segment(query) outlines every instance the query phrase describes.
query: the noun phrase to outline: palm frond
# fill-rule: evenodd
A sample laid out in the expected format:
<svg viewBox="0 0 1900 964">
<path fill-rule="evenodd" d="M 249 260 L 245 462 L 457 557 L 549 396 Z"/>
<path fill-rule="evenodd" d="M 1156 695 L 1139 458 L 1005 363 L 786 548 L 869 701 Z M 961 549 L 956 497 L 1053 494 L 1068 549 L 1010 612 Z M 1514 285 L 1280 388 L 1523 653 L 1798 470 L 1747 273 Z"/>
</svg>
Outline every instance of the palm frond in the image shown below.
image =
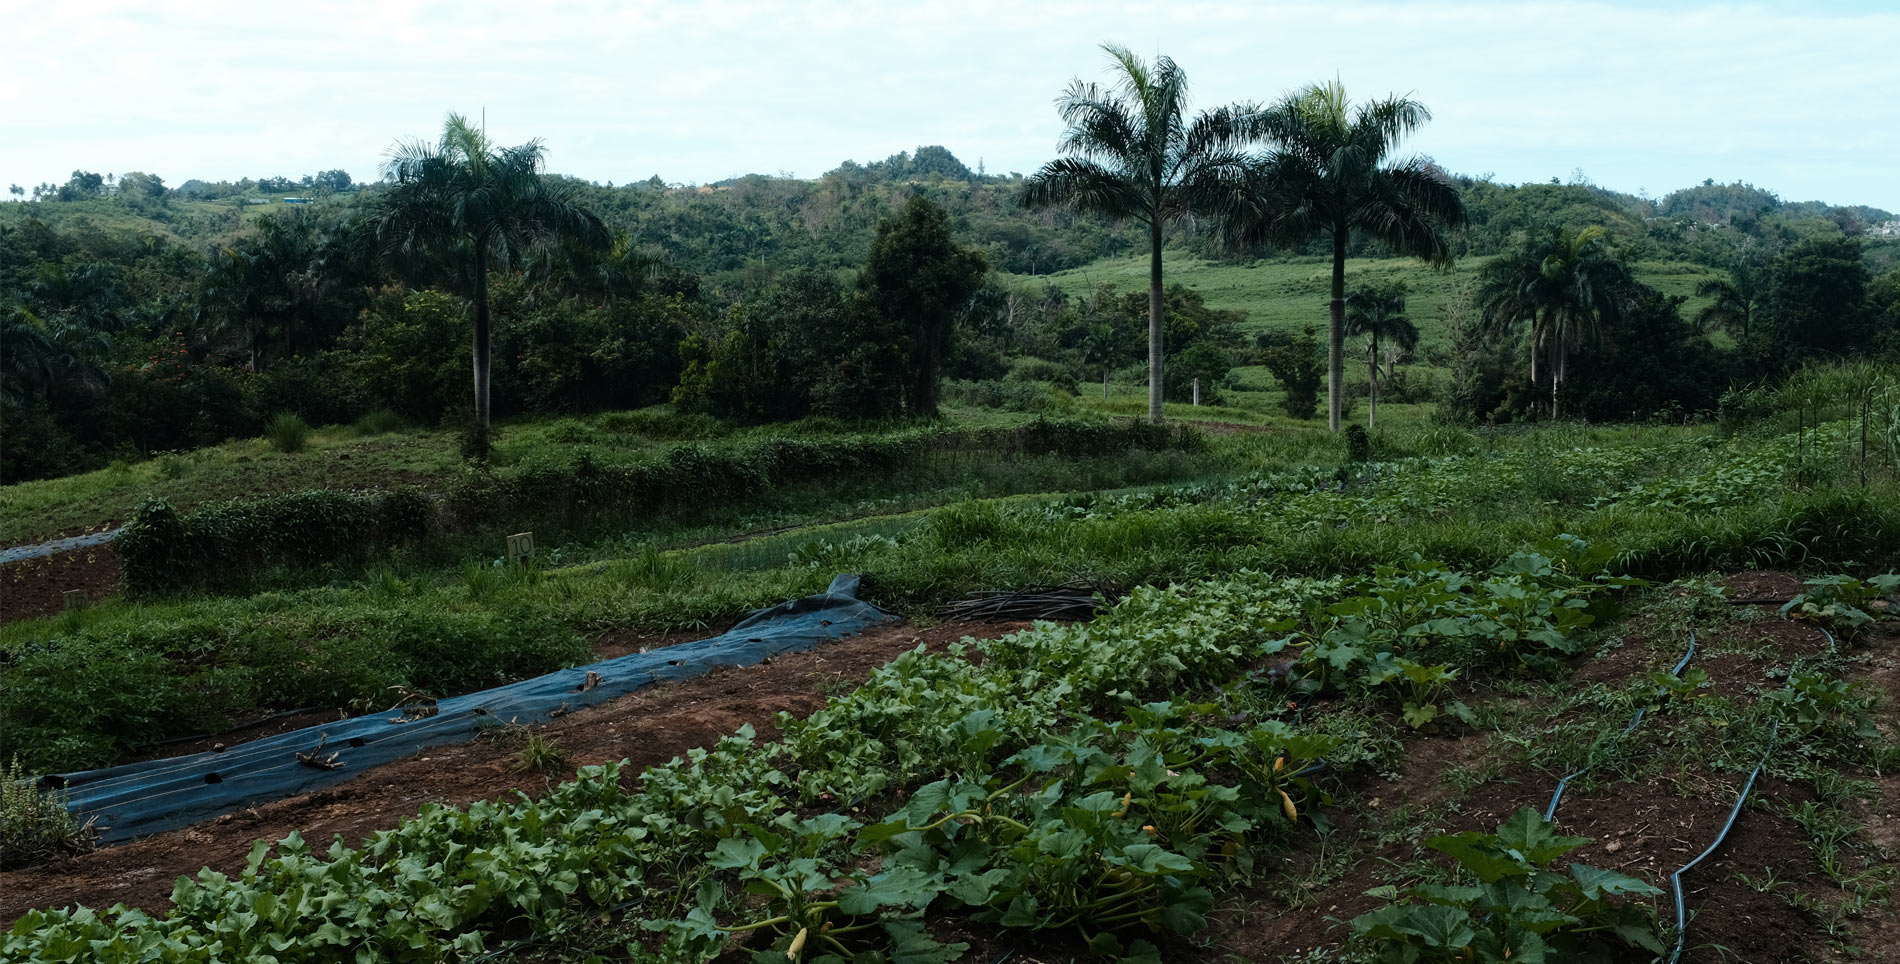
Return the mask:
<svg viewBox="0 0 1900 964">
<path fill-rule="evenodd" d="M 1152 208 L 1138 184 L 1134 184 L 1117 172 L 1083 158 L 1059 158 L 1049 162 L 1027 180 L 1021 202 L 1028 207 L 1067 205 L 1079 210 L 1115 218 L 1146 218 Z"/>
</svg>

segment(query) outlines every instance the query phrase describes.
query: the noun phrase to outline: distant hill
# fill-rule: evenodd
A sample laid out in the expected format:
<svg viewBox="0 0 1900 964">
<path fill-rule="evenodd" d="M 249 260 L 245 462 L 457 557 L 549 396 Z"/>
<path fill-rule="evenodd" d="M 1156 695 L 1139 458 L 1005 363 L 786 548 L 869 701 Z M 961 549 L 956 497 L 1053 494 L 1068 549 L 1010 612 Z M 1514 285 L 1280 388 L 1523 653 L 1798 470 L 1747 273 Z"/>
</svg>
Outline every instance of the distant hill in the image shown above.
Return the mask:
<svg viewBox="0 0 1900 964">
<path fill-rule="evenodd" d="M 753 174 L 705 185 L 669 184 L 658 178 L 615 186 L 565 178 L 612 226 L 681 270 L 703 277 L 708 292 L 743 298 L 784 270 L 805 267 L 846 271 L 862 263 L 879 219 L 900 208 L 912 194 L 923 194 L 949 211 L 964 242 L 982 248 L 998 271 L 1030 278 L 1136 254 L 1146 242 L 1139 228 L 1063 211 L 1025 211 L 1018 202 L 1024 179 L 973 170 L 944 146 L 929 145 L 866 163 L 849 161 L 813 180 Z M 1504 249 L 1520 233 L 1550 220 L 1573 226 L 1603 224 L 1631 258 L 1725 267 L 1748 238 L 1773 238 L 1814 231 L 1860 234 L 1880 243 L 1893 214 L 1876 208 L 1783 201 L 1767 190 L 1743 183 L 1696 185 L 1651 200 L 1585 183 L 1506 183 L 1456 174 L 1471 222 L 1453 241 L 1459 256 L 1488 255 Z M 297 209 L 320 221 L 348 218 L 379 186 L 341 183 L 332 172 L 308 177 L 214 182 L 190 180 L 171 190 L 150 175 L 129 174 L 116 185 L 81 171 L 69 185 L 41 185 L 40 192 L 71 199 L 0 205 L 0 230 L 13 229 L 34 218 L 53 228 L 153 236 L 201 249 L 228 244 L 258 218 Z M 1227 262 L 1324 254 L 1318 245 L 1293 250 L 1223 251 L 1202 224 L 1173 229 L 1169 245 L 1183 255 Z M 1380 245 L 1358 240 L 1349 251 L 1355 257 L 1382 257 Z M 286 205 L 284 193 L 314 195 L 308 204 Z"/>
</svg>

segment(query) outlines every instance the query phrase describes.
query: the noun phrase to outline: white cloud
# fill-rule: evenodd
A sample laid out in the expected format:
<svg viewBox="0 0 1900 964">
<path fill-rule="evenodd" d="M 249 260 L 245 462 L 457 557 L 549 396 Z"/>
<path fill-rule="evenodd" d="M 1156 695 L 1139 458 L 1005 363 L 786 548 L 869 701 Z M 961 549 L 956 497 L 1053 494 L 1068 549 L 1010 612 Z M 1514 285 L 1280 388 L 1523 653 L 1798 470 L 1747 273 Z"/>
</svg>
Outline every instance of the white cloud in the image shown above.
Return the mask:
<svg viewBox="0 0 1900 964">
<path fill-rule="evenodd" d="M 1267 97 L 1337 73 L 1356 96 L 1411 91 L 1437 114 L 1411 146 L 1455 170 L 1535 181 L 1581 169 L 1605 186 L 1659 192 L 1710 178 L 1750 180 L 1790 198 L 1900 206 L 1892 159 L 1900 148 L 1900 61 L 1889 55 L 1900 35 L 1900 15 L 1877 4 L 1671 6 L 1602 3 L 1086 3 L 614 2 L 408 4 L 351 0 L 307 5 L 222 2 L 32 4 L 5 17 L 9 53 L 0 70 L 0 182 L 60 181 L 73 169 L 156 171 L 171 180 L 307 173 L 338 166 L 368 178 L 393 140 L 435 134 L 445 111 L 482 112 L 500 142 L 545 138 L 554 170 L 618 183 L 658 173 L 671 180 L 707 181 L 749 171 L 818 174 L 846 158 L 869 159 L 935 142 L 994 171 L 1030 171 L 1052 155 L 1059 126 L 1051 102 L 1072 76 L 1101 77 L 1103 39 L 1172 56 L 1188 70 L 1200 105 Z"/>
</svg>

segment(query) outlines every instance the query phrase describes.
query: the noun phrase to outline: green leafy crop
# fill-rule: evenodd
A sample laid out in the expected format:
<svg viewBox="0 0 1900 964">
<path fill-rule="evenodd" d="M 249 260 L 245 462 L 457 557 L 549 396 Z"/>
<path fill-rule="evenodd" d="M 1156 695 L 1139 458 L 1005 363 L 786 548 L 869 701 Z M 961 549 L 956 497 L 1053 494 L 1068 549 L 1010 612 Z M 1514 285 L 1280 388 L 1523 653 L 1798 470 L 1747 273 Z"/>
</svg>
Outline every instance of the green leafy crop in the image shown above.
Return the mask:
<svg viewBox="0 0 1900 964">
<path fill-rule="evenodd" d="M 1352 920 L 1352 942 L 1371 951 L 1382 964 L 1532 964 L 1608 960 L 1621 948 L 1663 952 L 1653 918 L 1641 907 L 1620 898 L 1659 896 L 1661 892 L 1649 884 L 1617 872 L 1571 863 L 1566 874 L 1549 868 L 1561 856 L 1591 841 L 1586 838 L 1557 836 L 1553 825 L 1525 807 L 1501 824 L 1494 835 L 1471 831 L 1432 838 L 1425 845 L 1453 857 L 1469 884 L 1422 884 L 1402 890 L 1389 884 L 1367 892 L 1394 903 Z"/>
</svg>

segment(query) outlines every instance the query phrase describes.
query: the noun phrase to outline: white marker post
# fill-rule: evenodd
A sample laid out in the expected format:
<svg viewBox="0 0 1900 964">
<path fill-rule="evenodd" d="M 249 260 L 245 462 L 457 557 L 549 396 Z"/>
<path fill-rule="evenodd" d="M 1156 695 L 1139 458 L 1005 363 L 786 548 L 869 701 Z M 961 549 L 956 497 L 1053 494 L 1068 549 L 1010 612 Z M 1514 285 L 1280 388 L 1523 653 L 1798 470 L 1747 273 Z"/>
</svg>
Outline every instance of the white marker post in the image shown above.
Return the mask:
<svg viewBox="0 0 1900 964">
<path fill-rule="evenodd" d="M 533 554 L 534 548 L 532 532 L 522 532 L 507 536 L 507 558 L 525 568 Z"/>
</svg>

